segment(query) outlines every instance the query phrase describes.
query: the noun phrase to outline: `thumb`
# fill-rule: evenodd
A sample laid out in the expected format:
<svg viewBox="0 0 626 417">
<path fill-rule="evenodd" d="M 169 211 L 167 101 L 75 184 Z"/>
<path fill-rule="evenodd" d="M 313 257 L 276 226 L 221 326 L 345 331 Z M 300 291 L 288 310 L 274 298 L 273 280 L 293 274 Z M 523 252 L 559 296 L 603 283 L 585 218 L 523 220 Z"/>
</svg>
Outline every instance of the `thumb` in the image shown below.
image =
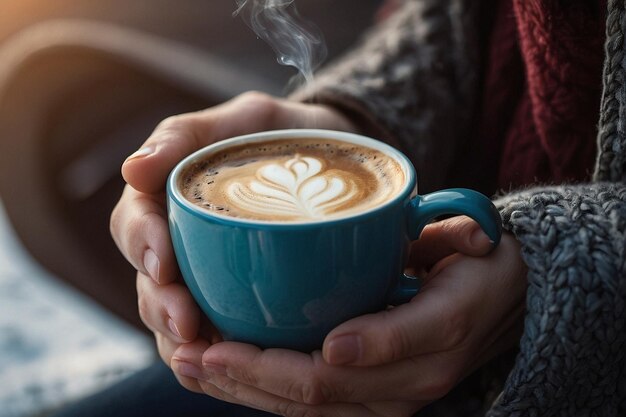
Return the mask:
<svg viewBox="0 0 626 417">
<path fill-rule="evenodd" d="M 431 287 L 426 297 L 424 293 L 419 294 L 410 302 L 382 312 L 357 317 L 342 324 L 330 332 L 323 345 L 322 353 L 326 362 L 333 365 L 375 366 L 422 354 L 445 350 L 459 343 L 459 337 L 464 337 L 463 331 L 456 331 L 464 326 L 458 320 L 459 314 L 451 307 L 457 304 L 454 300 L 456 296 L 455 291 L 442 287 Z"/>
<path fill-rule="evenodd" d="M 426 225 L 418 240 L 413 242 L 409 255 L 408 266 L 412 268 L 428 268 L 444 258 L 457 252 L 471 256 L 483 256 L 489 253 L 493 248 L 493 244 L 477 222 L 466 216 L 457 216 Z"/>
<path fill-rule="evenodd" d="M 122 174 L 126 182 L 139 191 L 147 193 L 157 193 L 162 191 L 167 177 L 177 163 L 191 153 L 205 146 L 222 139 L 269 128 L 267 122 L 277 107 L 275 99 L 262 93 L 249 92 L 241 95 L 221 104 L 202 111 L 172 116 L 162 121 L 138 151 L 128 157 L 122 166 Z"/>
</svg>

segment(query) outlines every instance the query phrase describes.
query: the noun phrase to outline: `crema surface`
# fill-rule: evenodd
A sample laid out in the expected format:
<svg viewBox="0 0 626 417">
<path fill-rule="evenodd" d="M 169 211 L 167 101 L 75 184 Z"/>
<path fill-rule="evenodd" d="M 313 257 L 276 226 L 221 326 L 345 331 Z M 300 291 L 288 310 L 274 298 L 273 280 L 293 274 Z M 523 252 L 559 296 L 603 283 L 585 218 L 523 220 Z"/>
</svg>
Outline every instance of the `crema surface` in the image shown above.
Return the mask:
<svg viewBox="0 0 626 417">
<path fill-rule="evenodd" d="M 185 198 L 204 209 L 229 216 L 263 221 L 296 222 L 316 221 L 351 215 L 383 204 L 397 195 L 405 183 L 404 172 L 396 160 L 377 150 L 340 141 L 319 139 L 283 139 L 279 140 L 237 146 L 218 152 L 187 168 L 182 174 L 179 186 Z"/>
</svg>

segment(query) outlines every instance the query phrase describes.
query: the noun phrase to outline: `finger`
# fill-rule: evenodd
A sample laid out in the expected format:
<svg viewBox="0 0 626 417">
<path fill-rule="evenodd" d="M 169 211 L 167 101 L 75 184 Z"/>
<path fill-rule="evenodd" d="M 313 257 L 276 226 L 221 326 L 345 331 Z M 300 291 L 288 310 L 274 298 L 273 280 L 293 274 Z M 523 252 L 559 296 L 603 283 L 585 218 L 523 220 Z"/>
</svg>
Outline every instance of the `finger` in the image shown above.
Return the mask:
<svg viewBox="0 0 626 417">
<path fill-rule="evenodd" d="M 210 380 L 218 376 L 227 377 L 243 385 L 257 388 L 273 395 L 300 403 L 315 405 L 338 402 L 361 403 L 376 401 L 430 401 L 446 394 L 456 383 L 462 370 L 462 363 L 465 359 L 461 354 L 441 355 L 426 355 L 376 367 L 347 367 L 331 366 L 322 359 L 320 352 L 315 352 L 311 355 L 288 350 L 276 349 L 261 350 L 253 346 L 239 343 L 225 342 L 214 345 L 205 352 L 202 363 L 206 379 Z"/>
<path fill-rule="evenodd" d="M 220 399 L 229 402 L 283 416 L 301 416 L 314 415 L 308 410 L 312 407 L 304 404 L 300 404 L 290 400 L 273 395 L 253 387 L 245 385 L 225 376 L 216 375 L 212 375 L 203 379 L 198 379 L 199 383 L 207 393 Z"/>
<path fill-rule="evenodd" d="M 525 269 L 521 260 L 517 243 L 513 237 L 505 235 L 497 249 L 486 257 L 469 257 L 457 253 L 446 258 L 435 266 L 431 272 L 432 276 L 420 292 L 411 302 L 389 310 L 352 319 L 332 330 L 327 337 L 323 346 L 324 359 L 332 365 L 345 365 L 372 366 L 427 353 L 457 350 L 489 337 L 506 318 L 519 318 L 512 311 L 523 304 L 526 284 Z"/>
<path fill-rule="evenodd" d="M 181 344 L 170 337 L 166 337 L 166 336 L 159 332 L 155 332 L 154 334 L 157 346 L 157 350 L 160 357 L 167 366 L 171 367 L 171 360 L 174 353 L 178 348 Z"/>
<path fill-rule="evenodd" d="M 284 416 L 314 416 L 345 417 L 373 417 L 408 416 L 412 415 L 407 410 L 407 403 L 393 404 L 378 404 L 372 407 L 368 407 L 362 404 L 354 403 L 331 403 L 315 405 L 304 404 L 274 395 L 254 387 L 241 383 L 226 376 L 218 375 L 211 375 L 208 380 L 197 380 L 207 393 L 222 400 Z M 394 410 L 401 411 L 392 415 L 388 412 Z M 417 408 L 412 403 L 410 408 Z"/>
<path fill-rule="evenodd" d="M 509 327 L 505 329 L 500 329 L 497 337 L 487 342 L 477 354 L 465 373 L 464 377 L 469 375 L 474 371 L 497 356 L 509 350 L 515 346 L 518 346 L 524 330 L 524 322 L 519 320 L 514 322 L 509 323 Z"/>
<path fill-rule="evenodd" d="M 144 274 L 137 273 L 137 282 L 138 303 L 140 316 L 146 326 L 154 332 L 159 332 L 174 341 L 180 343 L 188 342 L 196 338 L 200 324 L 200 312 L 187 288 L 181 284 L 173 283 L 165 285 L 159 285 Z"/>
<path fill-rule="evenodd" d="M 370 408 L 363 404 L 353 403 L 333 403 L 314 405 L 315 406 L 300 403 L 272 395 L 258 389 L 237 382 L 227 377 L 215 376 L 209 383 L 225 394 L 224 398 L 235 398 L 237 403 L 243 405 L 283 416 L 353 417 L 373 417 L 408 416 L 413 415 L 406 411 L 407 407 L 403 404 L 393 404 L 387 405 L 381 404 L 378 408 L 381 412 L 375 411 L 376 407 Z M 390 413 L 391 410 L 399 410 L 399 413 Z"/>
<path fill-rule="evenodd" d="M 414 416 L 420 410 L 430 403 L 432 401 L 384 401 L 382 402 L 373 402 L 365 403 L 362 405 L 378 416 L 384 417 L 393 416 Z"/>
<path fill-rule="evenodd" d="M 464 317 L 467 304 L 461 289 L 435 286 L 430 288 L 425 288 L 410 302 L 378 313 L 361 316 L 346 322 L 331 331 L 324 341 L 323 354 L 325 361 L 333 365 L 371 366 L 394 362 L 401 359 L 423 354 L 454 349 L 461 345 L 469 332 L 468 318 Z"/>
<path fill-rule="evenodd" d="M 466 216 L 458 216 L 429 224 L 423 229 L 419 239 L 412 243 L 408 264 L 413 267 L 428 268 L 440 260 L 454 253 L 458 252 L 472 256 L 482 256 L 488 254 L 493 247 L 488 236 L 483 232 L 478 223 Z"/>
<path fill-rule="evenodd" d="M 155 193 L 163 190 L 166 178 L 173 167 L 186 156 L 202 147 L 222 139 L 269 128 L 277 106 L 277 101 L 271 97 L 261 93 L 247 93 L 222 104 L 203 111 L 170 117 L 161 122 L 139 150 L 129 157 L 123 164 L 122 174 L 127 182 L 136 189 L 150 193 Z"/>
<path fill-rule="evenodd" d="M 172 360 L 172 367 L 178 379 L 186 386 L 196 384 L 206 394 L 224 401 L 271 412 L 286 408 L 278 403 L 290 402 L 256 389 L 245 387 L 228 378 L 206 372 L 203 368 L 202 359 L 203 354 L 211 345 L 207 343 L 194 341 L 179 347 L 174 354 Z"/>
<path fill-rule="evenodd" d="M 131 264 L 139 271 L 151 277 L 158 283 L 165 284 L 174 281 L 178 276 L 178 270 L 173 249 L 170 238 L 163 197 L 138 192 L 130 187 L 126 187 L 120 200 L 111 215 L 110 228 L 114 240 L 122 253 Z"/>
<path fill-rule="evenodd" d="M 172 340 L 161 333 L 157 332 L 155 335 L 158 351 L 161 358 L 168 367 L 172 368 L 172 358 L 175 352 L 181 345 L 181 344 Z M 197 379 L 184 376 L 173 370 L 174 376 L 183 387 L 193 392 L 200 393 L 204 392 Z"/>
<path fill-rule="evenodd" d="M 202 375 L 199 371 L 198 363 L 200 364 L 203 352 L 210 347 L 210 343 L 203 340 L 197 340 L 183 345 L 179 345 L 172 354 L 170 362 L 166 362 L 171 368 L 176 378 L 183 387 L 193 392 L 200 393 L 206 393 L 198 380 L 198 376 Z"/>
<path fill-rule="evenodd" d="M 206 395 L 224 402 L 241 406 L 252 408 L 261 409 L 251 404 L 244 403 L 243 401 L 236 397 L 227 393 L 216 385 L 212 383 L 202 379 L 197 379 L 196 381 Z M 266 409 L 261 411 L 267 411 Z"/>
<path fill-rule="evenodd" d="M 204 392 L 209 395 L 224 401 L 287 416 L 299 416 L 310 415 L 346 417 L 374 417 L 409 416 L 426 404 L 426 402 L 412 401 L 400 401 L 363 404 L 337 403 L 328 403 L 316 405 L 306 404 L 276 395 L 232 378 L 223 374 L 200 369 L 202 365 L 198 357 L 207 344 L 193 342 L 182 346 L 174 353 L 173 367 L 178 377 L 185 381 L 190 380 L 197 381 Z M 240 344 L 234 344 L 238 346 L 247 346 Z M 181 366 L 182 362 L 188 366 Z"/>
</svg>

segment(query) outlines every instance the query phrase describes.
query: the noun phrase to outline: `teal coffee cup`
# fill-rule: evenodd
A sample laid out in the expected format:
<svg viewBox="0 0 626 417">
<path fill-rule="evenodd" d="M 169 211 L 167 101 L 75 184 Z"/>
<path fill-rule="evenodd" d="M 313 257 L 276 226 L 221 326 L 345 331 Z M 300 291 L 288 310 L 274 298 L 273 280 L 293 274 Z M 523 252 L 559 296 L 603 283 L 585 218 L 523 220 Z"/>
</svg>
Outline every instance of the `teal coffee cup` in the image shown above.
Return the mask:
<svg viewBox="0 0 626 417">
<path fill-rule="evenodd" d="M 420 289 L 420 279 L 403 274 L 410 242 L 418 238 L 425 225 L 441 216 L 464 214 L 476 220 L 495 245 L 501 237 L 501 218 L 491 201 L 480 193 L 467 189 L 448 189 L 418 196 L 415 170 L 408 158 L 394 148 L 373 139 L 350 133 L 323 130 L 297 129 L 255 133 L 218 142 L 189 155 L 173 169 L 167 183 L 168 214 L 172 241 L 182 275 L 197 303 L 226 340 L 246 342 L 263 348 L 278 347 L 309 352 L 320 348 L 327 333 L 346 320 L 409 301 Z"/>
</svg>

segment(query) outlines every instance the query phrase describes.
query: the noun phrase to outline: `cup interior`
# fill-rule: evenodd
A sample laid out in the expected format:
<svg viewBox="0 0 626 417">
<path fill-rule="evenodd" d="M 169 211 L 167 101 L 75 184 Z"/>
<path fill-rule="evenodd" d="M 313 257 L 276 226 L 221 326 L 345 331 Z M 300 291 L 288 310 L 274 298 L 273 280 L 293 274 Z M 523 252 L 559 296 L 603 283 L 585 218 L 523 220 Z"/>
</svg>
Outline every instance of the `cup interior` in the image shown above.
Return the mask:
<svg viewBox="0 0 626 417">
<path fill-rule="evenodd" d="M 416 191 L 416 176 L 413 166 L 407 157 L 395 148 L 380 141 L 361 135 L 346 132 L 318 129 L 287 129 L 255 133 L 226 139 L 207 146 L 191 154 L 179 162 L 170 174 L 167 184 L 167 193 L 172 200 L 187 210 L 200 216 L 205 216 L 235 223 L 256 224 L 288 225 L 325 223 L 342 220 L 371 214 L 399 200 Z M 367 147 L 381 152 L 394 159 L 400 166 L 404 174 L 405 182 L 402 188 L 393 198 L 379 206 L 374 207 L 355 214 L 341 216 L 328 220 L 297 222 L 276 222 L 228 216 L 220 213 L 205 210 L 187 200 L 182 194 L 178 186 L 180 177 L 189 166 L 203 160 L 211 155 L 234 146 L 263 142 L 287 138 L 297 139 L 302 138 L 314 138 L 334 140 Z"/>
</svg>

